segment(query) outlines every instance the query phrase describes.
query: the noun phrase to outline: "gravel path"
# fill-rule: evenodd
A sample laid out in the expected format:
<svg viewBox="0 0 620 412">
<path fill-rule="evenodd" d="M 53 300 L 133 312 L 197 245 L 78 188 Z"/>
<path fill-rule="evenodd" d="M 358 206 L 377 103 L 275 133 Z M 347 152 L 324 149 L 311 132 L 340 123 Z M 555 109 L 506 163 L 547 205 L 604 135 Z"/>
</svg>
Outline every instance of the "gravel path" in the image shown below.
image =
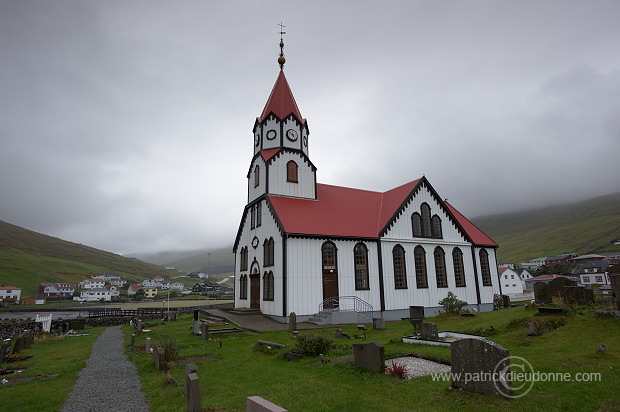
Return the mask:
<svg viewBox="0 0 620 412">
<path fill-rule="evenodd" d="M 149 412 L 150 409 L 141 388 L 140 380 L 134 364 L 127 357 L 124 352 L 123 341 L 123 335 L 119 327 L 110 327 L 105 329 L 93 345 L 91 357 L 87 360 L 86 366 L 80 373 L 78 379 L 61 412 L 81 412 L 85 411 L 102 412 L 110 411 L 121 412 Z"/>
</svg>

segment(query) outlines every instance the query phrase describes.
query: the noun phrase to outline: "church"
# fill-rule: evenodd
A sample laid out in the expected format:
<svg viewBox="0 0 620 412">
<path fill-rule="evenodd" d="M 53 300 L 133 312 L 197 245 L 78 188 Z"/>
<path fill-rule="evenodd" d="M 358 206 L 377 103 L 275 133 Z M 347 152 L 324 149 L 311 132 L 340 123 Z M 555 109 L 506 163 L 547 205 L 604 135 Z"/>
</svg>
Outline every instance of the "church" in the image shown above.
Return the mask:
<svg viewBox="0 0 620 412">
<path fill-rule="evenodd" d="M 309 157 L 309 130 L 307 121 L 301 114 L 284 73 L 283 43 L 281 39 L 278 77 L 264 108 L 253 127 L 253 154 L 247 174 L 248 196 L 233 248 L 235 259 L 235 308 L 252 308 L 280 322 L 286 322 L 293 311 L 301 322 L 323 311 L 355 312 L 369 319 L 399 320 L 409 316 L 409 306 L 424 306 L 427 317 L 442 309 L 438 302 L 451 292 L 468 304 L 467 308 L 480 311 L 492 310 L 494 294 L 500 294 L 496 257 L 497 245 L 450 204 L 439 196 L 425 176 L 400 185 L 384 193 L 317 183 L 317 169 Z"/>
</svg>

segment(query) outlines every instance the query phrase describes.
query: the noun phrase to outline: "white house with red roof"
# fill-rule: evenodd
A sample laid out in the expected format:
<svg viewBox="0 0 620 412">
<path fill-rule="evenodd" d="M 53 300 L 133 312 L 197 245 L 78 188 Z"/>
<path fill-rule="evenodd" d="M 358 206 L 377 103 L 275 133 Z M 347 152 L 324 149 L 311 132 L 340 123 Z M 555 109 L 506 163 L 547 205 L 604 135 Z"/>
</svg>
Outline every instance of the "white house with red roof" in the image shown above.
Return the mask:
<svg viewBox="0 0 620 412">
<path fill-rule="evenodd" d="M 11 286 L 0 286 L 0 302 L 10 302 L 19 303 L 21 295 L 21 289 L 17 287 Z"/>
<path fill-rule="evenodd" d="M 302 321 L 323 310 L 353 310 L 364 313 L 369 317 L 381 317 L 390 320 L 409 316 L 409 305 L 424 306 L 429 316 L 441 308 L 438 302 L 451 292 L 477 310 L 492 310 L 493 294 L 500 293 L 496 256 L 496 244 L 439 195 L 424 176 L 384 192 L 377 192 L 317 183 L 316 168 L 309 157 L 309 128 L 296 103 L 282 68 L 262 113 L 256 120 L 253 131 L 254 154 L 248 172 L 248 198 L 233 248 L 235 255 L 235 308 L 258 308 L 262 313 L 285 323 L 292 311 Z"/>
</svg>

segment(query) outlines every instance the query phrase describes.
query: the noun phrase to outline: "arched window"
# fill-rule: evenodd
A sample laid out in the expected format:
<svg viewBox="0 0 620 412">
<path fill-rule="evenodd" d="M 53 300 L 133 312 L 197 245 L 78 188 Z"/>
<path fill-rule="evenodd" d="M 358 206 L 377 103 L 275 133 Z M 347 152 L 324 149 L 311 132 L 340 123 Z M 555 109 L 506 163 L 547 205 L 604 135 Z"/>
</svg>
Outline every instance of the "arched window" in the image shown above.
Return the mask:
<svg viewBox="0 0 620 412">
<path fill-rule="evenodd" d="M 248 268 L 248 246 L 241 248 L 240 255 L 240 270 L 245 272 Z"/>
<path fill-rule="evenodd" d="M 254 205 L 252 206 L 251 207 L 251 212 L 250 210 L 251 216 L 251 229 L 255 229 L 256 225 L 256 210 Z"/>
<path fill-rule="evenodd" d="M 446 270 L 445 259 L 445 253 L 443 249 L 439 246 L 435 248 L 434 253 L 435 267 L 437 287 L 440 288 L 444 288 L 448 287 Z"/>
<path fill-rule="evenodd" d="M 265 272 L 263 276 L 263 300 L 272 301 L 274 300 L 274 280 L 273 273 L 274 272 L 270 271 L 269 272 Z"/>
<path fill-rule="evenodd" d="M 267 267 L 268 266 L 273 266 L 274 264 L 274 238 L 270 238 L 265 240 L 263 245 L 264 249 L 263 265 Z"/>
<path fill-rule="evenodd" d="M 416 246 L 414 250 L 414 257 L 416 273 L 416 284 L 417 288 L 428 288 L 427 274 L 425 253 L 424 249 L 420 246 Z"/>
<path fill-rule="evenodd" d="M 423 238 L 424 237 L 431 237 L 431 216 L 430 207 L 427 203 L 423 203 L 421 206 L 422 229 Z"/>
<path fill-rule="evenodd" d="M 489 262 L 488 253 L 485 249 L 481 249 L 479 253 L 482 278 L 483 286 L 492 286 Z"/>
<path fill-rule="evenodd" d="M 413 237 L 422 237 L 422 221 L 421 216 L 419 213 L 415 212 L 412 216 L 412 225 Z"/>
<path fill-rule="evenodd" d="M 260 183 L 260 169 L 258 165 L 256 165 L 254 171 L 254 187 L 258 187 Z"/>
<path fill-rule="evenodd" d="M 407 287 L 406 269 L 405 254 L 404 248 L 400 245 L 396 245 L 393 249 L 393 259 L 394 275 L 395 289 L 406 289 Z"/>
<path fill-rule="evenodd" d="M 441 220 L 439 216 L 438 215 L 434 215 L 431 220 L 431 237 L 436 238 L 442 238 L 442 231 Z"/>
<path fill-rule="evenodd" d="M 297 183 L 298 181 L 298 167 L 297 163 L 291 160 L 287 164 L 287 181 Z"/>
<path fill-rule="evenodd" d="M 360 290 L 369 289 L 368 259 L 368 251 L 366 246 L 362 243 L 358 243 L 354 248 L 355 279 L 355 286 L 356 290 Z"/>
<path fill-rule="evenodd" d="M 262 223 L 262 203 L 260 202 L 256 204 L 256 227 L 260 227 Z"/>
<path fill-rule="evenodd" d="M 328 241 L 323 243 L 322 248 L 322 265 L 323 271 L 330 270 L 337 270 L 337 250 L 335 244 Z"/>
<path fill-rule="evenodd" d="M 247 275 L 242 275 L 240 278 L 240 299 L 247 299 Z"/>
<path fill-rule="evenodd" d="M 466 287 L 463 260 L 463 256 L 462 251 L 458 248 L 454 248 L 452 253 L 455 281 L 456 287 Z"/>
</svg>

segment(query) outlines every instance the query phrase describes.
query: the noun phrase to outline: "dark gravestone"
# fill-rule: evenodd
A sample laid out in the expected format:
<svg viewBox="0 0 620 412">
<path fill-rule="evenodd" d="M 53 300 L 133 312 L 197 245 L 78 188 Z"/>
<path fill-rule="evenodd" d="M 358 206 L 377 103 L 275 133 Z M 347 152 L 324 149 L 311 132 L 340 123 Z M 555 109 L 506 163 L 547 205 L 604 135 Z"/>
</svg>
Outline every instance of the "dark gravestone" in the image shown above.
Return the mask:
<svg viewBox="0 0 620 412">
<path fill-rule="evenodd" d="M 377 342 L 372 342 L 368 343 L 353 343 L 353 349 L 355 360 L 355 366 L 367 369 L 380 373 L 384 373 L 385 369 L 385 364 L 384 347 Z"/>
<path fill-rule="evenodd" d="M 164 350 L 163 349 L 160 345 L 155 345 L 153 349 L 153 353 L 152 355 L 154 364 L 157 370 L 164 370 L 165 368 Z"/>
<path fill-rule="evenodd" d="M 385 322 L 383 318 L 373 318 L 373 329 L 378 330 L 385 330 Z"/>
<path fill-rule="evenodd" d="M 433 322 L 423 322 L 421 326 L 421 334 L 420 338 L 422 339 L 433 340 L 438 340 L 439 338 L 438 333 L 437 324 Z"/>
<path fill-rule="evenodd" d="M 2 345 L 0 351 L 0 364 L 7 362 L 10 356 L 11 340 L 12 339 L 6 339 L 2 341 Z"/>
<path fill-rule="evenodd" d="M 131 339 L 130 347 L 132 351 L 133 350 L 135 346 L 135 339 L 136 335 L 137 334 L 133 333 Z"/>
<path fill-rule="evenodd" d="M 75 319 L 70 319 L 69 321 L 69 325 L 70 329 L 77 330 L 81 330 L 85 328 L 86 319 L 82 318 L 77 318 Z"/>
<path fill-rule="evenodd" d="M 539 336 L 539 331 L 536 323 L 534 322 L 527 322 L 526 325 L 526 331 L 528 336 Z"/>
<path fill-rule="evenodd" d="M 409 318 L 416 319 L 424 319 L 424 306 L 409 306 L 409 310 L 410 314 L 409 313 Z"/>
<path fill-rule="evenodd" d="M 617 308 L 620 312 L 620 273 L 609 273 L 608 275 L 609 277 L 613 293 L 615 296 Z"/>
<path fill-rule="evenodd" d="M 302 358 L 304 354 L 295 352 L 290 351 L 292 352 L 286 352 L 285 355 L 285 359 L 289 361 L 298 360 Z"/>
<path fill-rule="evenodd" d="M 21 352 L 24 348 L 25 340 L 25 338 L 23 334 L 18 334 L 15 339 L 15 341 L 12 353 L 17 354 Z"/>
<path fill-rule="evenodd" d="M 451 343 L 451 360 L 452 388 L 487 395 L 495 395 L 509 399 L 512 395 L 512 386 L 508 375 L 500 373 L 510 371 L 509 351 L 494 342 L 478 339 L 462 339 Z"/>
<path fill-rule="evenodd" d="M 185 375 L 183 392 L 183 396 L 187 396 L 188 391 L 187 384 L 188 383 L 187 379 L 187 375 L 191 374 L 192 373 L 197 373 L 197 366 L 192 363 L 188 363 L 190 364 L 186 364 L 185 371 Z"/>
<path fill-rule="evenodd" d="M 194 317 L 193 320 L 195 321 L 199 321 L 199 310 L 194 310 L 193 315 L 194 313 Z"/>
<path fill-rule="evenodd" d="M 289 411 L 264 399 L 258 396 L 254 396 L 246 398 L 246 412 L 286 412 Z"/>
<path fill-rule="evenodd" d="M 147 353 L 151 353 L 151 338 L 146 338 L 145 348 L 145 352 Z"/>
<path fill-rule="evenodd" d="M 493 310 L 498 310 L 503 308 L 503 300 L 500 294 L 494 294 L 493 297 Z"/>
<path fill-rule="evenodd" d="M 198 335 L 201 333 L 201 322 L 198 320 L 194 320 L 192 324 L 192 330 L 193 334 Z"/>
<path fill-rule="evenodd" d="M 208 322 L 202 322 L 201 325 L 201 334 L 202 338 L 206 340 L 209 339 L 209 327 L 207 323 Z"/>
<path fill-rule="evenodd" d="M 201 412 L 201 399 L 200 392 L 199 379 L 196 373 L 190 373 L 185 376 L 186 398 L 186 408 L 188 412 Z"/>
<path fill-rule="evenodd" d="M 582 306 L 588 306 L 594 303 L 594 295 L 592 289 L 586 288 L 582 286 L 565 286 L 562 290 L 564 297 L 565 303 L 570 304 L 574 304 Z"/>
<path fill-rule="evenodd" d="M 289 316 L 289 326 L 288 330 L 291 332 L 297 330 L 297 325 L 296 314 L 295 312 L 291 312 Z"/>
<path fill-rule="evenodd" d="M 576 286 L 576 282 L 570 280 L 566 278 L 556 278 L 549 282 L 548 285 L 549 294 L 553 304 L 553 299 L 559 300 L 558 304 L 559 303 L 566 303 L 566 300 L 564 290 L 564 286 Z"/>
<path fill-rule="evenodd" d="M 536 304 L 551 304 L 552 302 L 551 296 L 549 292 L 549 288 L 547 283 L 541 281 L 537 281 L 539 282 L 534 283 L 534 298 Z"/>
<path fill-rule="evenodd" d="M 511 307 L 511 303 L 510 298 L 508 295 L 501 295 L 503 302 L 503 308 L 509 308 Z"/>
</svg>

